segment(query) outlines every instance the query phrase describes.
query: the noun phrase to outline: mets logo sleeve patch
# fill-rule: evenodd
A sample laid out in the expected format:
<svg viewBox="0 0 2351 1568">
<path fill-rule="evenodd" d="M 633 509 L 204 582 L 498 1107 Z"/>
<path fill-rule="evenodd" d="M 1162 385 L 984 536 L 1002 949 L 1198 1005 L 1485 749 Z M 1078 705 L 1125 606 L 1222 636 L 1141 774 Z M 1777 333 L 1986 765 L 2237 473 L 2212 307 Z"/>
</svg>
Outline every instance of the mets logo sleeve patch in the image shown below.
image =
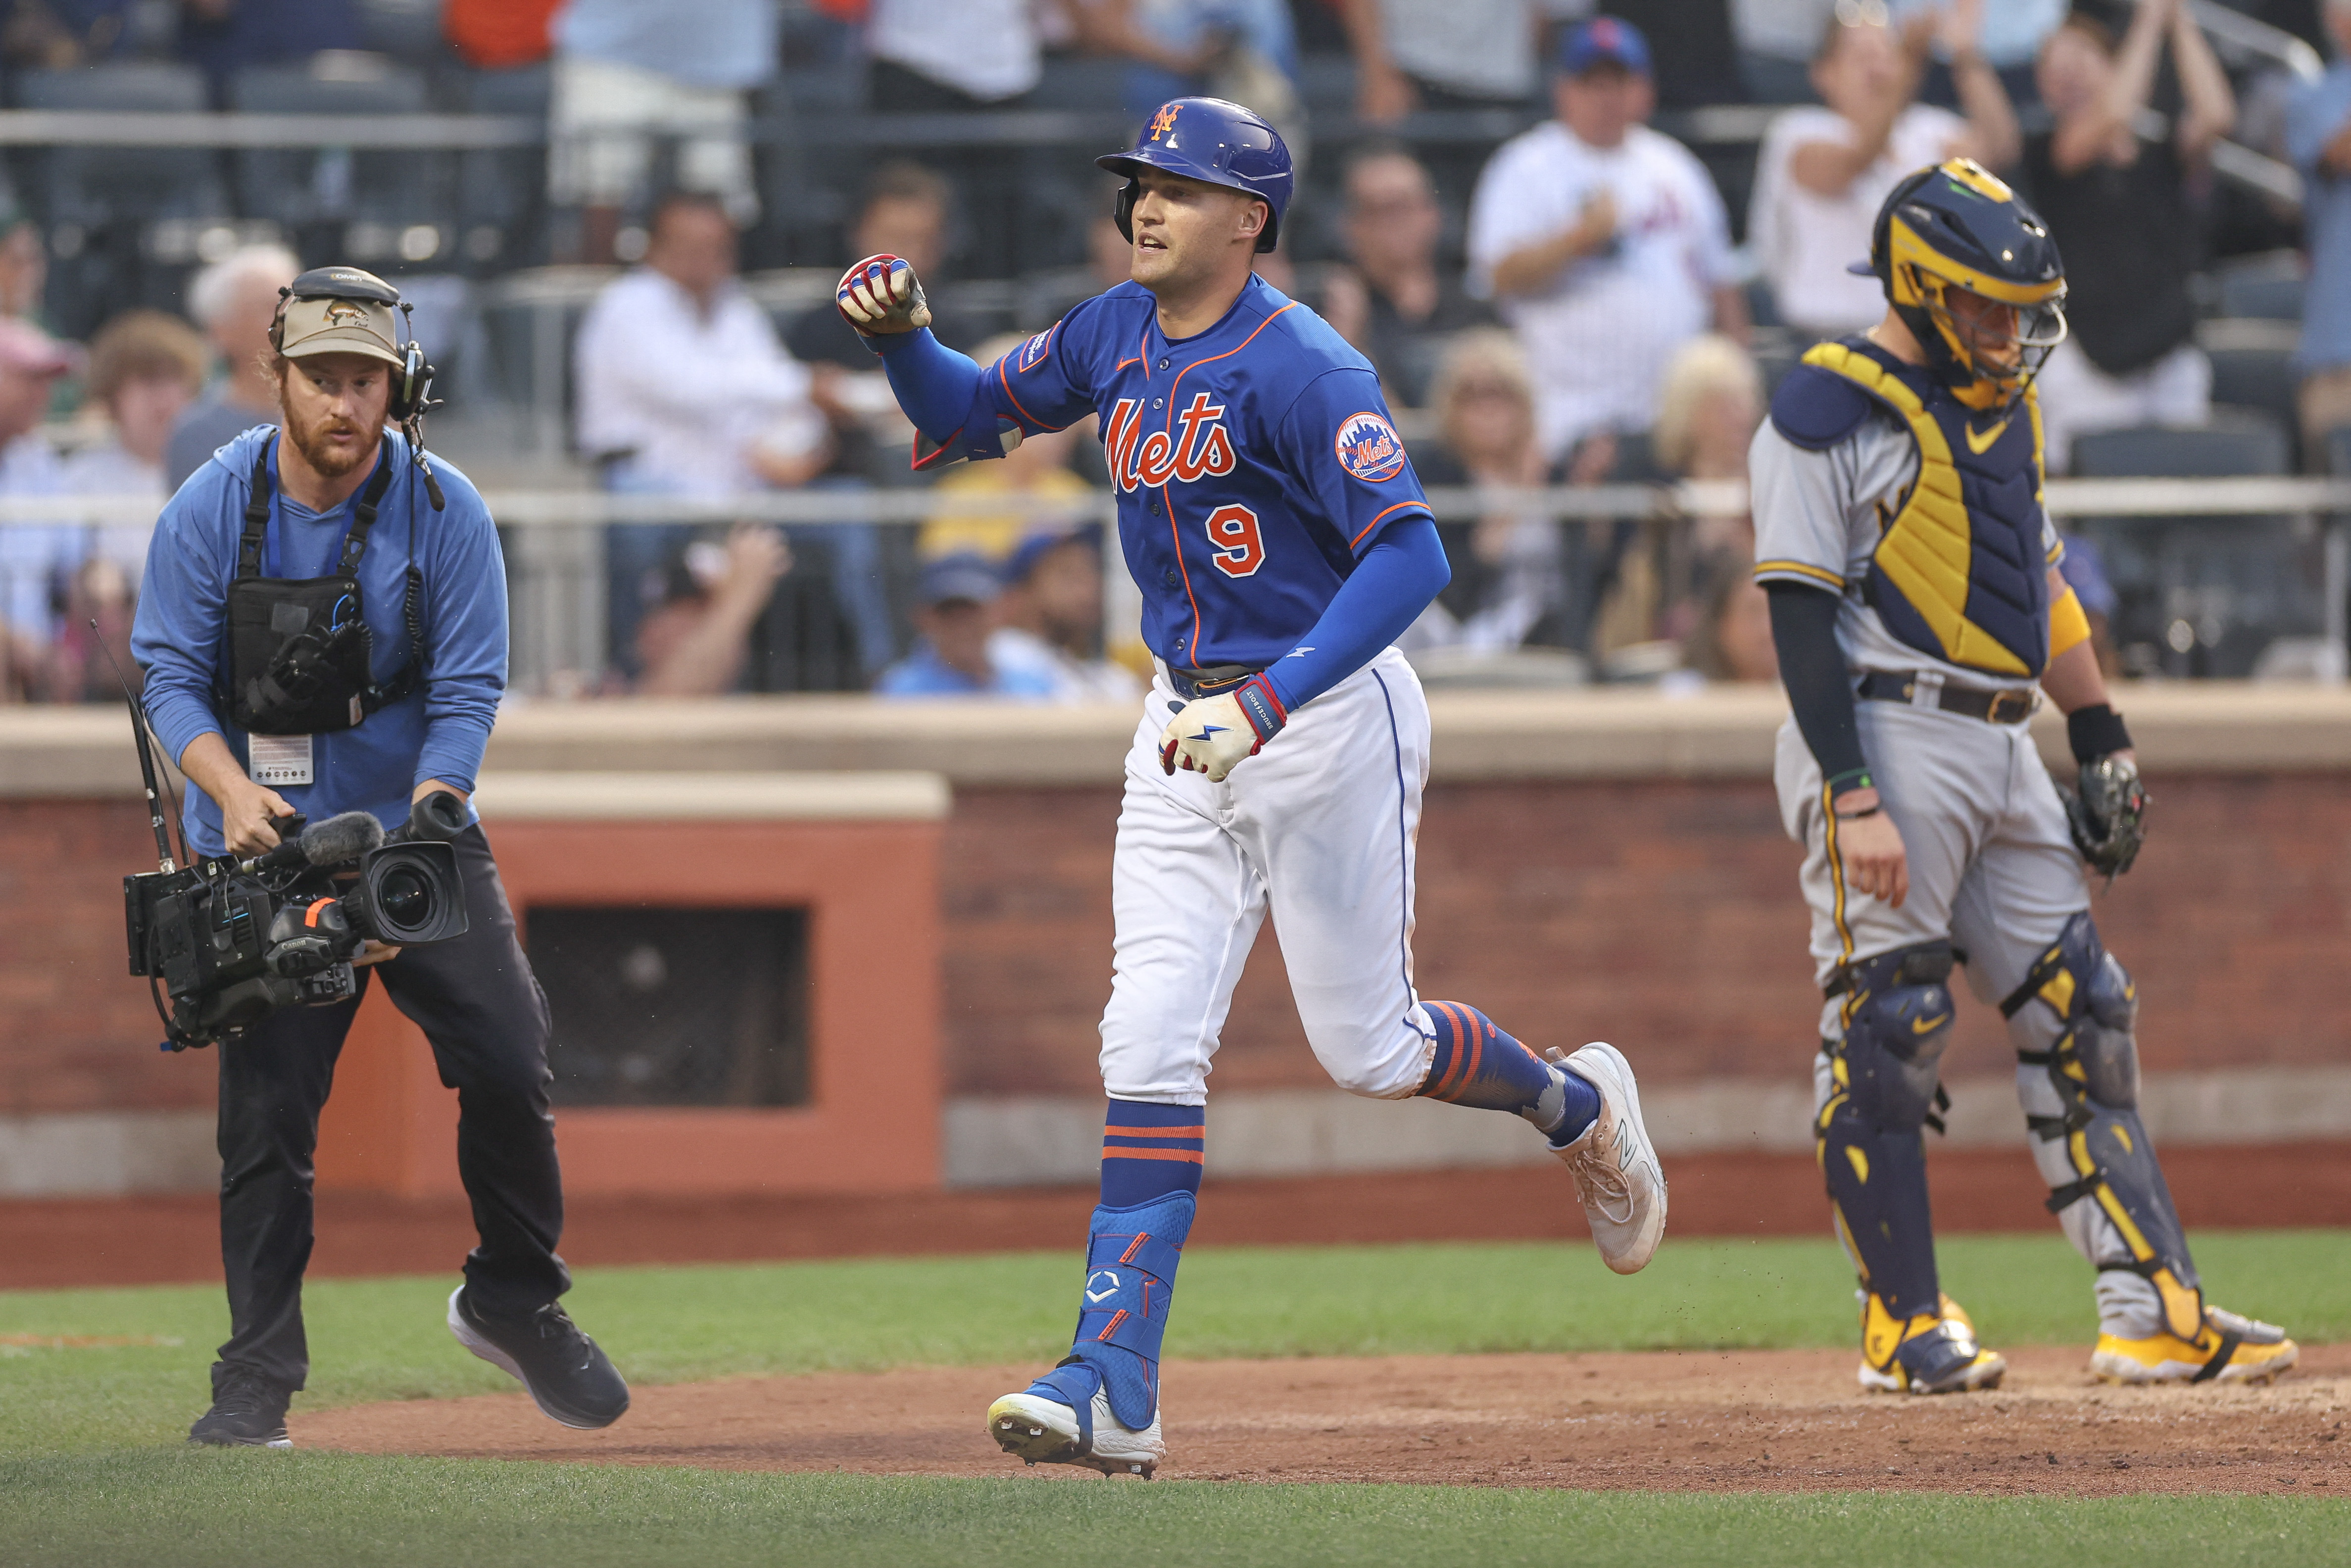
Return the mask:
<svg viewBox="0 0 2351 1568">
<path fill-rule="evenodd" d="M 1342 423 L 1332 448 L 1341 466 L 1356 480 L 1374 484 L 1394 477 L 1404 470 L 1406 461 L 1403 442 L 1387 420 L 1376 413 L 1360 412 Z"/>
</svg>

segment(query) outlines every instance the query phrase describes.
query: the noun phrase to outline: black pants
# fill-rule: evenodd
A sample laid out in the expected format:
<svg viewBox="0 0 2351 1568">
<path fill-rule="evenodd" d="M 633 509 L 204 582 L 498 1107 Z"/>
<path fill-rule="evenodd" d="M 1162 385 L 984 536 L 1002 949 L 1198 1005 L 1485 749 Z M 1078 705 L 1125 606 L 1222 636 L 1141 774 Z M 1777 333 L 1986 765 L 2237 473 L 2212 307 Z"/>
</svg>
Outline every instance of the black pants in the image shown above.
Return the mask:
<svg viewBox="0 0 2351 1568">
<path fill-rule="evenodd" d="M 458 1166 L 480 1239 L 464 1265 L 469 1300 L 488 1315 L 526 1315 L 559 1297 L 570 1283 L 557 1247 L 564 1211 L 549 1099 L 549 1009 L 517 939 L 515 923 L 483 830 L 475 824 L 455 841 L 468 906 L 469 932 L 453 941 L 406 948 L 397 958 L 360 971 L 361 997 L 330 1008 L 287 1008 L 269 1016 L 244 1040 L 221 1045 L 217 1146 L 222 1159 L 221 1237 L 233 1331 L 214 1368 L 214 1386 L 231 1365 L 256 1370 L 295 1389 L 304 1385 L 308 1362 L 300 1303 L 302 1277 L 313 1246 L 313 1161 L 320 1110 L 329 1096 L 336 1061 L 371 977 L 380 975 L 395 1006 L 425 1032 L 444 1083 L 459 1091 Z"/>
</svg>

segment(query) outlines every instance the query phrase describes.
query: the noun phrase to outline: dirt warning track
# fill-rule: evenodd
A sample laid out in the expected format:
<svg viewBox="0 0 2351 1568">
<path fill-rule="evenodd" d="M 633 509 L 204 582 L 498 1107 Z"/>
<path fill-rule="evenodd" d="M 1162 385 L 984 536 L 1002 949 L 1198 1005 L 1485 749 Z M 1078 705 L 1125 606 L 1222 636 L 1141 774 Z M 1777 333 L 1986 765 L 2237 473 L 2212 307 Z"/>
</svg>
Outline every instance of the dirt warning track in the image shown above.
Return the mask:
<svg viewBox="0 0 2351 1568">
<path fill-rule="evenodd" d="M 2082 1348 L 2012 1350 L 2008 1383 L 1993 1394 L 1922 1398 L 1860 1395 L 1850 1352 L 1703 1352 L 1174 1363 L 1166 1368 L 1165 1417 L 1171 1452 L 1162 1478 L 1270 1482 L 1351 1481 L 1695 1490 L 1896 1490 L 1993 1493 L 2270 1492 L 2351 1495 L 2344 1424 L 2351 1413 L 2351 1345 L 2306 1347 L 2301 1366 L 2273 1387 L 2114 1388 L 2089 1379 Z M 630 1416 L 606 1432 L 573 1433 L 544 1420 L 520 1394 L 354 1406 L 292 1419 L 298 1446 L 378 1453 L 775 1470 L 971 1476 L 1021 1473 L 981 1430 L 987 1401 L 1027 1382 L 1034 1369 L 904 1369 L 640 1388 Z M 1091 1471 L 1040 1466 L 1030 1476 L 1097 1481 Z"/>
</svg>

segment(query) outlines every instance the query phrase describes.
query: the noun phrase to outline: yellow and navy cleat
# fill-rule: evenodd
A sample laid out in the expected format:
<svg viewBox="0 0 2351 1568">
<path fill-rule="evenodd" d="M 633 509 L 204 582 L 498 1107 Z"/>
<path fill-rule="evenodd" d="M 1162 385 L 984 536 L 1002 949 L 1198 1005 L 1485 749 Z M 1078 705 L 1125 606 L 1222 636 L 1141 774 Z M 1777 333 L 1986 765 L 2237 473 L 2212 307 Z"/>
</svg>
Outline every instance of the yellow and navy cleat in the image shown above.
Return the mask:
<svg viewBox="0 0 2351 1568">
<path fill-rule="evenodd" d="M 1920 1313 L 1906 1321 L 1895 1319 L 1878 1295 L 1868 1293 L 1863 1305 L 1864 1358 L 1857 1376 L 1866 1391 L 1926 1395 L 1978 1391 L 1996 1388 L 2007 1370 L 2005 1359 L 1978 1344 L 1970 1318 L 1949 1295 L 1939 1295 L 1937 1313 Z"/>
<path fill-rule="evenodd" d="M 2095 1375 L 2112 1383 L 2136 1385 L 2179 1383 L 2264 1383 L 2273 1379 L 2298 1362 L 2299 1347 L 2279 1327 L 2208 1306 L 2203 1327 L 2193 1340 L 2183 1339 L 2167 1330 L 2147 1337 L 2128 1339 L 2102 1333 L 2090 1363 Z"/>
</svg>

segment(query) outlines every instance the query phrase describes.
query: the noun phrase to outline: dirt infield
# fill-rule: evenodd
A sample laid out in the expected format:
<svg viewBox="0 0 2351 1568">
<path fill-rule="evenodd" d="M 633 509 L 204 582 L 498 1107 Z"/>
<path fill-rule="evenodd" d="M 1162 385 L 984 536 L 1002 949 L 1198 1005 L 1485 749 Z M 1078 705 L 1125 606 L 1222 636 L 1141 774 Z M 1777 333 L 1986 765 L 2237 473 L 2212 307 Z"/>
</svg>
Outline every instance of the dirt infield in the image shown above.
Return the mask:
<svg viewBox="0 0 2351 1568">
<path fill-rule="evenodd" d="M 1165 1420 L 1173 1451 L 1163 1478 L 1266 1482 L 1364 1481 L 1669 1490 L 1926 1490 L 2004 1494 L 2230 1493 L 2351 1490 L 2343 1435 L 2351 1406 L 2351 1344 L 2306 1348 L 2301 1367 L 2273 1388 L 2117 1389 L 2090 1380 L 2081 1348 L 2011 1352 L 2008 1385 L 1992 1394 L 1926 1399 L 1858 1394 L 1850 1353 L 1753 1351 L 1176 1363 L 1166 1369 Z M 605 1433 L 571 1433 L 541 1418 L 520 1394 L 364 1406 L 293 1417 L 298 1446 L 363 1452 L 776 1470 L 988 1477 L 1020 1470 L 986 1439 L 981 1416 L 990 1398 L 1026 1381 L 1034 1369 L 901 1369 L 886 1373 L 736 1380 L 639 1390 L 631 1416 Z M 1090 1471 L 1041 1467 L 1034 1475 L 1094 1480 Z"/>
</svg>

